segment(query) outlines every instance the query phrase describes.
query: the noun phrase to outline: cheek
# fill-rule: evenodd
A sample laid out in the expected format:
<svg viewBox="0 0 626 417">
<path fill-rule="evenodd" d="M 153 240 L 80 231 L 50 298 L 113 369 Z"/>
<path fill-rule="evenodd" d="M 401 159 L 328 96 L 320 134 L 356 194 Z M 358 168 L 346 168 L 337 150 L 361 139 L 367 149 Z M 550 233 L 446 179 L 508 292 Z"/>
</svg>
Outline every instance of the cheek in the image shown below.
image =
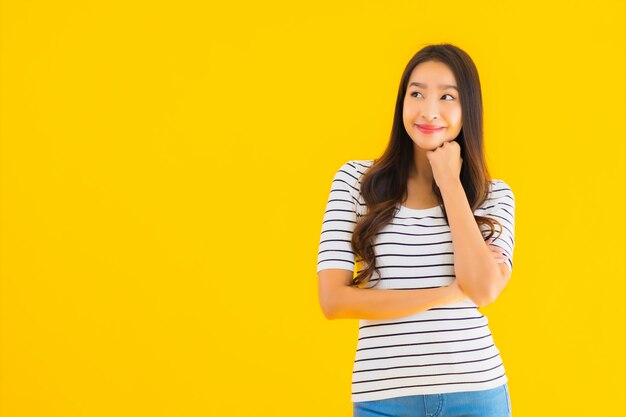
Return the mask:
<svg viewBox="0 0 626 417">
<path fill-rule="evenodd" d="M 411 116 L 411 110 L 410 106 L 404 105 L 403 108 L 403 112 L 402 110 L 403 117 L 405 120 L 406 122 Z"/>
<path fill-rule="evenodd" d="M 459 105 L 456 110 L 456 114 L 458 118 L 459 122 L 461 122 L 462 118 L 462 110 L 460 105 Z"/>
<path fill-rule="evenodd" d="M 403 112 L 405 115 L 408 111 L 410 106 L 409 105 L 407 102 L 406 98 L 403 103 Z"/>
<path fill-rule="evenodd" d="M 460 107 L 459 109 L 454 112 L 453 111 L 452 117 L 456 124 L 458 128 L 460 128 L 462 124 L 462 113 Z"/>
</svg>

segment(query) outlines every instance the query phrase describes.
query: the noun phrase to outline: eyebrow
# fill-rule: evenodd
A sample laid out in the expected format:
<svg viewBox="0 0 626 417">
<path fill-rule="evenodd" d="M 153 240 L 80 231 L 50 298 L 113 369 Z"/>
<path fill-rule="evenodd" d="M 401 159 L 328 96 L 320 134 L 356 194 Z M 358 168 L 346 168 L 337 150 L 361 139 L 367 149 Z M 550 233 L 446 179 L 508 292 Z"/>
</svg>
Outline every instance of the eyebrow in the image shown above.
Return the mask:
<svg viewBox="0 0 626 417">
<path fill-rule="evenodd" d="M 452 88 L 458 91 L 458 89 L 456 86 L 452 85 L 445 84 L 438 86 L 442 89 Z M 409 87 L 413 85 L 417 86 L 418 87 L 426 88 L 427 87 L 426 84 L 415 82 L 411 82 L 409 85 Z"/>
</svg>

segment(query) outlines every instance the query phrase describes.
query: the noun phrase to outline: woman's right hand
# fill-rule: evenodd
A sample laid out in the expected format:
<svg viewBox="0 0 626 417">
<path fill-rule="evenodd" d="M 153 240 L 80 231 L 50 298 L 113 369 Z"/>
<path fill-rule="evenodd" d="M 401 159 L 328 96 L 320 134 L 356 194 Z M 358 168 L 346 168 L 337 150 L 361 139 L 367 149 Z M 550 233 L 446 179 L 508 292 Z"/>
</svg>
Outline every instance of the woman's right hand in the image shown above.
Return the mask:
<svg viewBox="0 0 626 417">
<path fill-rule="evenodd" d="M 499 247 L 495 245 L 492 244 L 494 238 L 490 238 L 485 242 L 491 253 L 493 257 L 496 261 L 498 263 L 502 263 L 506 261 L 506 257 L 503 250 Z"/>
</svg>

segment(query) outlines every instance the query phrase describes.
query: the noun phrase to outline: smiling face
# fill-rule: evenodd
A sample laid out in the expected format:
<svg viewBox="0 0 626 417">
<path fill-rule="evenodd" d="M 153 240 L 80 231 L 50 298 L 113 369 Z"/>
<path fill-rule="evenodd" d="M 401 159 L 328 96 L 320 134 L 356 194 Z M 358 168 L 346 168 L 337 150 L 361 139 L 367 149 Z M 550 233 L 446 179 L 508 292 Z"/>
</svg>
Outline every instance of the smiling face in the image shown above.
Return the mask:
<svg viewBox="0 0 626 417">
<path fill-rule="evenodd" d="M 454 140 L 460 132 L 462 127 L 461 108 L 458 91 L 453 87 L 458 87 L 453 73 L 446 64 L 435 61 L 427 61 L 419 64 L 413 69 L 409 79 L 403 105 L 403 120 L 405 128 L 415 145 L 426 150 L 433 150 L 439 147 L 446 141 Z M 439 128 L 435 130 L 421 130 L 417 125 L 433 125 Z"/>
</svg>

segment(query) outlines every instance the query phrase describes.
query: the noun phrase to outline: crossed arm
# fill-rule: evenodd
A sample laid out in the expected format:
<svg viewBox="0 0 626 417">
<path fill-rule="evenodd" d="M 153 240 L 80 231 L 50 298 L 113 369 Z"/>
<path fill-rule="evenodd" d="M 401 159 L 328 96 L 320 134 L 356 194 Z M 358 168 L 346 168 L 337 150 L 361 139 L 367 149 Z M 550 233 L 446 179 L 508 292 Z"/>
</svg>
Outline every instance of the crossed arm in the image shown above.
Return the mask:
<svg viewBox="0 0 626 417">
<path fill-rule="evenodd" d="M 485 244 L 482 234 L 475 220 L 460 179 L 454 179 L 440 187 L 450 226 L 453 243 L 455 275 L 459 285 L 465 294 L 480 306 L 494 302 L 507 284 L 511 274 L 511 270 L 505 262 L 498 263 L 491 253 L 489 246 Z"/>
</svg>

